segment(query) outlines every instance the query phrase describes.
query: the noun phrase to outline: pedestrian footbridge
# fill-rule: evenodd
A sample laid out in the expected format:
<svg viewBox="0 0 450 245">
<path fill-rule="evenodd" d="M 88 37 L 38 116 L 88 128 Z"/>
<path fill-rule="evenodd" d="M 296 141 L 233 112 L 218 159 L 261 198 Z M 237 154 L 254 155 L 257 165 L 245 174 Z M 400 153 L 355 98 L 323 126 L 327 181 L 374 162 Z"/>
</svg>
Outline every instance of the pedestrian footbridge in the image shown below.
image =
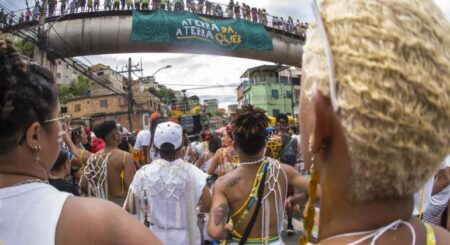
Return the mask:
<svg viewBox="0 0 450 245">
<path fill-rule="evenodd" d="M 270 27 L 265 27 L 272 40 L 273 50 L 267 51 L 245 50 L 229 50 L 199 45 L 186 45 L 162 43 L 150 42 L 138 42 L 130 40 L 130 36 L 132 25 L 132 11 L 109 11 L 107 12 L 98 12 L 74 14 L 51 19 L 47 18 L 49 22 L 46 24 L 48 29 L 48 41 L 56 50 L 62 50 L 62 56 L 67 57 L 90 55 L 118 53 L 131 53 L 150 52 L 173 53 L 207 54 L 260 60 L 295 66 L 301 66 L 302 47 L 304 43 L 304 37 Z M 33 25 L 33 23 L 23 23 L 15 26 L 12 28 L 25 28 L 25 25 Z M 34 21 L 34 25 L 38 24 Z"/>
</svg>

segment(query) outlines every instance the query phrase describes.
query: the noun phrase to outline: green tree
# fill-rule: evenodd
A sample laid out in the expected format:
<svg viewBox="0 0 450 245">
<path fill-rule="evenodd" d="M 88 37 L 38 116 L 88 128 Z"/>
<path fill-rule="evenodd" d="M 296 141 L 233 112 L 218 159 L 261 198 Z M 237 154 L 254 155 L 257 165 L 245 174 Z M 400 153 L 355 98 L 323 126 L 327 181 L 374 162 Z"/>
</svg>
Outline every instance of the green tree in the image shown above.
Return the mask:
<svg viewBox="0 0 450 245">
<path fill-rule="evenodd" d="M 59 99 L 61 104 L 65 104 L 68 100 L 77 97 L 83 96 L 87 96 L 88 94 L 88 90 L 92 88 L 92 82 L 90 79 L 83 75 L 79 75 L 78 77 L 70 82 L 70 84 L 64 84 L 59 86 Z"/>
<path fill-rule="evenodd" d="M 20 52 L 24 55 L 29 57 L 32 58 L 34 50 L 34 45 L 32 42 L 22 39 L 18 40 L 20 41 L 15 42 L 15 46 L 19 51 Z"/>
<path fill-rule="evenodd" d="M 188 99 L 188 101 L 192 104 L 199 104 L 200 102 L 200 98 L 196 95 L 192 95 L 194 96 L 190 96 Z"/>
</svg>

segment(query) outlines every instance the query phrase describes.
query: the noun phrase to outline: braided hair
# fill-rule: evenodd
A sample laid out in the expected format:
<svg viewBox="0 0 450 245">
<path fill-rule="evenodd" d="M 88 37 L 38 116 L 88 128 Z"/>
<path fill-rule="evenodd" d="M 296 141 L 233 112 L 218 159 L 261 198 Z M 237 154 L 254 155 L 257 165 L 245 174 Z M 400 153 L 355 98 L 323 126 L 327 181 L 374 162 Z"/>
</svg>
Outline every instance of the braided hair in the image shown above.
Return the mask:
<svg viewBox="0 0 450 245">
<path fill-rule="evenodd" d="M 0 34 L 0 154 L 6 153 L 23 143 L 25 138 L 24 133 L 27 128 L 34 122 L 40 122 L 45 127 L 44 121 L 51 115 L 57 105 L 57 92 L 53 77 L 49 71 L 29 61 L 17 52 L 12 43 Z"/>
<path fill-rule="evenodd" d="M 252 105 L 244 105 L 242 109 L 238 110 L 233 120 L 233 130 L 234 140 L 236 144 L 245 154 L 252 155 L 259 153 L 266 143 L 267 136 L 266 129 L 268 126 L 269 120 L 266 115 L 264 110 L 260 108 L 256 108 Z"/>
</svg>

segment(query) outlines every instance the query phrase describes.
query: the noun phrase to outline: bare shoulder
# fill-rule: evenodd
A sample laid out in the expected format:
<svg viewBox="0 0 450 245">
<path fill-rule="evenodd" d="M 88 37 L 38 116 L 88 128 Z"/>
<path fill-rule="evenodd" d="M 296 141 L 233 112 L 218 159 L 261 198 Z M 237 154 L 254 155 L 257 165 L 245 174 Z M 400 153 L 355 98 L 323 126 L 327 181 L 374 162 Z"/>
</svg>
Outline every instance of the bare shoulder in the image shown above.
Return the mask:
<svg viewBox="0 0 450 245">
<path fill-rule="evenodd" d="M 448 243 L 450 240 L 450 232 L 446 230 L 441 227 L 433 225 L 432 226 L 435 233 L 436 239 L 436 244 L 441 245 L 439 244 L 445 245 L 443 244 L 448 244 Z"/>
<path fill-rule="evenodd" d="M 69 197 L 64 205 L 57 228 L 56 240 L 56 244 L 62 244 L 66 245 L 75 244 L 160 244 L 159 240 L 143 225 L 141 224 L 129 214 L 113 203 L 105 200 L 91 198 Z"/>
<path fill-rule="evenodd" d="M 221 184 L 226 188 L 232 188 L 242 179 L 242 175 L 238 168 L 235 169 L 219 178 L 220 180 L 221 178 Z"/>
<path fill-rule="evenodd" d="M 296 174 L 294 175 L 298 174 L 298 172 L 295 168 L 290 165 L 283 163 L 279 162 L 280 165 L 283 170 L 288 176 L 291 175 Z"/>
</svg>

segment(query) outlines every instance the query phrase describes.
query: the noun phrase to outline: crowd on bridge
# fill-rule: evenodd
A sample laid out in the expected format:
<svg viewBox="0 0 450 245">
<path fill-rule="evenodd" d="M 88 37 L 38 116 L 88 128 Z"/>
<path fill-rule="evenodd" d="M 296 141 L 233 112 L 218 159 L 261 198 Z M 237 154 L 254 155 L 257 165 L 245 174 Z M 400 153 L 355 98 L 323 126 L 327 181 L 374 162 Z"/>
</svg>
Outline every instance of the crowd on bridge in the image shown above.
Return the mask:
<svg viewBox="0 0 450 245">
<path fill-rule="evenodd" d="M 252 7 L 245 3 L 239 4 L 239 2 L 232 0 L 227 4 L 216 3 L 208 0 L 133 0 L 104 0 L 101 4 L 100 0 L 48 0 L 48 7 L 45 11 L 47 17 L 89 12 L 106 11 L 119 11 L 136 9 L 141 11 L 156 10 L 163 10 L 172 11 L 183 10 L 190 11 L 197 14 L 202 14 L 222 18 L 230 18 L 243 19 L 255 22 L 294 34 L 304 36 L 307 28 L 309 23 L 301 22 L 297 19 L 295 23 L 291 15 L 286 18 L 275 16 L 270 16 L 264 8 Z M 3 25 L 10 26 L 38 19 L 41 12 L 42 4 L 37 0 L 32 10 L 28 7 L 22 12 L 5 12 L 3 8 L 0 11 L 0 21 Z"/>
</svg>

